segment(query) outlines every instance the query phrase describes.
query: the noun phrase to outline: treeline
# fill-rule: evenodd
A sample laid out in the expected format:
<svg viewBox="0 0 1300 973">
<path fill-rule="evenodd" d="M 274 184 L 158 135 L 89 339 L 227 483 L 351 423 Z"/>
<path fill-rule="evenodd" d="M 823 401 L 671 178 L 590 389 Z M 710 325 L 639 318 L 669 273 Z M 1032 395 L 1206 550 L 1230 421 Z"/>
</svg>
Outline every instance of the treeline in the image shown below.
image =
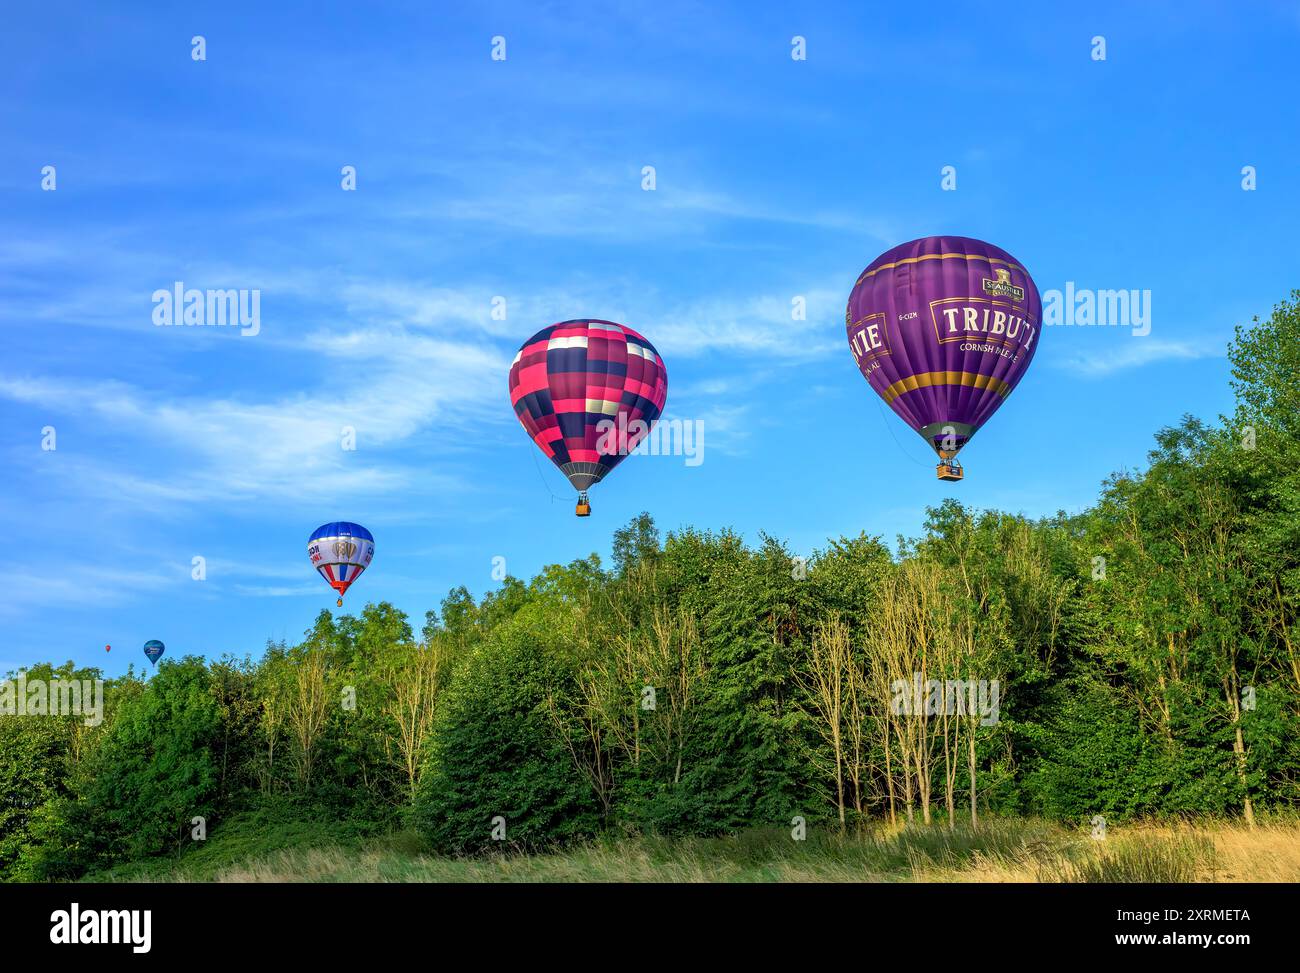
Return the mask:
<svg viewBox="0 0 1300 973">
<path fill-rule="evenodd" d="M 109 682 L 104 723 L 90 728 L 79 718 L 0 716 L 0 876 L 10 879 L 67 879 L 121 861 L 176 852 L 232 816 L 271 806 L 372 831 L 413 826 L 439 851 L 542 847 L 611 831 L 711 834 L 793 822 L 847 830 L 880 820 L 943 824 L 990 815 L 1034 814 L 1067 821 L 1177 815 L 1257 816 L 1296 808 L 1300 765 L 1300 291 L 1267 320 L 1239 330 L 1229 350 L 1238 410 L 1213 428 L 1193 418 L 1160 432 L 1146 472 L 1112 476 L 1089 511 L 1038 520 L 946 502 L 930 511 L 922 536 L 888 546 L 876 537 L 839 538 L 805 560 L 770 536 L 749 547 L 734 532 L 685 530 L 662 538 L 646 514 L 615 533 L 608 569 L 595 556 L 547 569 L 527 583 L 513 577 L 479 600 L 455 588 L 418 631 L 387 602 L 336 620 L 325 610 L 299 645 L 270 644 L 261 659 L 165 659 L 147 682 L 131 674 Z M 34 665 L 27 678 L 98 677 L 98 672 Z"/>
</svg>

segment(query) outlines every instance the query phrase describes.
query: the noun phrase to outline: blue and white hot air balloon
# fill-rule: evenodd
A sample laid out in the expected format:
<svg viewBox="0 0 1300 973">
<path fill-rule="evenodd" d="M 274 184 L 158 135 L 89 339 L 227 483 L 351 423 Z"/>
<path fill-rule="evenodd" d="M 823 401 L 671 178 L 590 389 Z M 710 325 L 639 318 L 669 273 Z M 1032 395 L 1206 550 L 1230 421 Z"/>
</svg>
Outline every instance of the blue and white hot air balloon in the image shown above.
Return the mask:
<svg viewBox="0 0 1300 973">
<path fill-rule="evenodd" d="M 374 553 L 374 540 L 370 531 L 360 525 L 349 522 L 335 522 L 322 525 L 314 531 L 309 540 L 308 552 L 311 563 L 321 575 L 339 594 L 337 605 L 342 606 L 344 593 L 370 564 Z"/>
</svg>

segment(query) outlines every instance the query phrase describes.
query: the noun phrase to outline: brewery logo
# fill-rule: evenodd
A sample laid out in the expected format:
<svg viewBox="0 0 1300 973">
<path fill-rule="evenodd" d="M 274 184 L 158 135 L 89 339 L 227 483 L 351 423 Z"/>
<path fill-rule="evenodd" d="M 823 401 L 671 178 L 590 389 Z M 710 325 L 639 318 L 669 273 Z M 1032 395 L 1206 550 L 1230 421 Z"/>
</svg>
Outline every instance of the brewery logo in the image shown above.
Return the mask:
<svg viewBox="0 0 1300 973">
<path fill-rule="evenodd" d="M 994 270 L 997 280 L 992 280 L 985 277 L 982 281 L 983 291 L 990 296 L 998 296 L 1009 297 L 1018 302 L 1024 301 L 1025 289 L 1011 282 L 1010 271 L 998 268 Z"/>
</svg>

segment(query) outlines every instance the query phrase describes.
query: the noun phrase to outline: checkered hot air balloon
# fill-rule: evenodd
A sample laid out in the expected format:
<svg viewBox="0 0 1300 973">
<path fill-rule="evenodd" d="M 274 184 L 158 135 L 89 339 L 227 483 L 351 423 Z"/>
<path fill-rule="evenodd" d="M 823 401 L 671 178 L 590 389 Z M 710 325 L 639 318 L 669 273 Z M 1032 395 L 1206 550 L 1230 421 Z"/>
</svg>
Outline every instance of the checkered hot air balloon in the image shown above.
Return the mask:
<svg viewBox="0 0 1300 973">
<path fill-rule="evenodd" d="M 858 279 L 849 298 L 846 316 L 848 342 L 861 372 L 889 407 L 935 449 L 941 460 L 937 470 L 940 479 L 957 480 L 963 476 L 955 455 L 1006 399 L 1023 376 L 1035 354 L 1042 316 L 1039 293 L 1027 270 L 1008 253 L 995 246 L 971 238 L 935 236 L 912 241 L 889 250 L 870 264 Z"/>
<path fill-rule="evenodd" d="M 567 477 L 579 494 L 576 515 L 585 517 L 591 512 L 587 491 L 625 458 L 647 436 L 666 404 L 667 378 L 663 360 L 649 340 L 626 326 L 604 320 L 578 319 L 547 326 L 523 343 L 512 363 L 509 376 L 510 395 L 517 417 L 535 443 Z"/>
<path fill-rule="evenodd" d="M 317 528 L 310 537 L 308 545 L 308 554 L 312 564 L 326 581 L 338 592 L 337 606 L 343 605 L 343 596 L 349 587 L 370 564 L 374 553 L 374 538 L 366 528 L 352 522 L 335 522 L 325 524 Z"/>
</svg>

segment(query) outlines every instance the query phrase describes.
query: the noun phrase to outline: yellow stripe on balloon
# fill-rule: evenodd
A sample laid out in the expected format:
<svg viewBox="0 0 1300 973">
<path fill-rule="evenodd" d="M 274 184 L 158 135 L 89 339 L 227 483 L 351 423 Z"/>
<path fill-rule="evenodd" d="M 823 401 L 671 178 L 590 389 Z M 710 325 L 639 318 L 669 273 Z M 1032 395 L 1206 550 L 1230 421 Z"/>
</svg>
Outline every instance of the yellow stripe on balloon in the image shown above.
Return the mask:
<svg viewBox="0 0 1300 973">
<path fill-rule="evenodd" d="M 896 381 L 881 393 L 886 402 L 890 403 L 904 393 L 926 387 L 945 385 L 958 385 L 991 390 L 1004 397 L 1010 393 L 1011 387 L 1005 382 L 993 376 L 967 372 L 937 371 L 921 373 Z"/>
</svg>

